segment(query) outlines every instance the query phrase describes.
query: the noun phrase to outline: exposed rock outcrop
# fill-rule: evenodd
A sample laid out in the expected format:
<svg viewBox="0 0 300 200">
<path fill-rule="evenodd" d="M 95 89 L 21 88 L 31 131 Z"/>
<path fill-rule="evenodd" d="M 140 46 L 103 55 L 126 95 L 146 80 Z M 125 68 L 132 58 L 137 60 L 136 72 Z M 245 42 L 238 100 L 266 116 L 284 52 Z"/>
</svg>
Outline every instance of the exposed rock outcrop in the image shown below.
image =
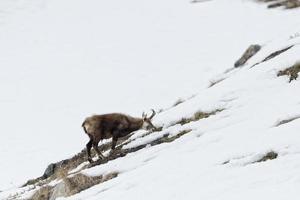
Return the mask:
<svg viewBox="0 0 300 200">
<path fill-rule="evenodd" d="M 261 49 L 261 46 L 257 44 L 253 44 L 255 45 L 250 45 L 243 54 L 240 59 L 239 59 L 235 62 L 234 67 L 237 68 L 242 66 L 252 57 Z"/>
</svg>

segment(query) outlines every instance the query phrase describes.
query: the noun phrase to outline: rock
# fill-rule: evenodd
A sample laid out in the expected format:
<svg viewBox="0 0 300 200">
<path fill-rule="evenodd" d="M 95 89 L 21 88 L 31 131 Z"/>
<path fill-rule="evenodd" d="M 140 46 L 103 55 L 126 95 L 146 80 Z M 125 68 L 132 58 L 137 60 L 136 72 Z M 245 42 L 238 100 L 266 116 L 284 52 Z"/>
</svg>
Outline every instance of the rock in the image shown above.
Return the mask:
<svg viewBox="0 0 300 200">
<path fill-rule="evenodd" d="M 56 165 L 55 163 L 51 163 L 50 166 L 49 164 L 45 171 L 42 177 L 45 179 L 49 177 L 55 173 Z"/>
<path fill-rule="evenodd" d="M 255 45 L 250 45 L 241 57 L 240 59 L 235 62 L 234 67 L 237 68 L 243 65 L 253 56 L 261 49 L 261 46 L 257 44 L 253 44 Z"/>
</svg>

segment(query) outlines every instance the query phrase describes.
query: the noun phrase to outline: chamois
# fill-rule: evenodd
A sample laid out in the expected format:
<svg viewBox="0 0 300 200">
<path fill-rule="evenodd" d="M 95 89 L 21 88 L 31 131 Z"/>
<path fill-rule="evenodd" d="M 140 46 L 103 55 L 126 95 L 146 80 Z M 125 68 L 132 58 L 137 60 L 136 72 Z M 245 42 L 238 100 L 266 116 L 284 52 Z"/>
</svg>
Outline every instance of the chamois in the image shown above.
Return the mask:
<svg viewBox="0 0 300 200">
<path fill-rule="evenodd" d="M 156 130 L 156 127 L 152 124 L 151 120 L 156 114 L 152 108 L 152 114 L 149 118 L 144 112 L 141 118 L 137 118 L 127 115 L 119 113 L 114 113 L 99 115 L 95 115 L 86 118 L 82 125 L 85 133 L 89 136 L 90 140 L 86 145 L 88 160 L 90 163 L 92 160 L 90 152 L 92 147 L 94 148 L 100 158 L 104 160 L 104 157 L 98 148 L 98 144 L 101 140 L 106 139 L 112 138 L 112 145 L 111 150 L 114 151 L 118 138 L 126 136 L 135 131 L 141 129 L 151 129 Z"/>
</svg>

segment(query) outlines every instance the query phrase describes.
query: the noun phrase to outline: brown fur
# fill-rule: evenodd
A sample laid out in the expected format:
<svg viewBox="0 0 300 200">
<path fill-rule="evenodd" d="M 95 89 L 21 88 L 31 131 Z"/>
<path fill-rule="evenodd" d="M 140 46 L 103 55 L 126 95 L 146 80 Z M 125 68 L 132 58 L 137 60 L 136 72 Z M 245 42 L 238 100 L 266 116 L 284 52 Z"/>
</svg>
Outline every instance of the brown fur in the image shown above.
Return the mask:
<svg viewBox="0 0 300 200">
<path fill-rule="evenodd" d="M 144 114 L 142 118 L 136 118 L 123 114 L 119 113 L 115 113 L 99 115 L 94 115 L 90 117 L 86 118 L 82 125 L 83 129 L 90 139 L 86 146 L 87 147 L 88 161 L 92 162 L 90 151 L 92 146 L 96 151 L 99 157 L 104 158 L 104 157 L 101 153 L 98 148 L 98 144 L 101 140 L 106 139 L 113 138 L 112 146 L 112 150 L 114 149 L 117 142 L 118 138 L 126 136 L 135 131 L 143 128 L 143 126 L 149 126 L 154 129 L 156 129 L 151 122 L 152 118 L 155 114 L 154 110 L 152 116 L 148 118 Z"/>
</svg>

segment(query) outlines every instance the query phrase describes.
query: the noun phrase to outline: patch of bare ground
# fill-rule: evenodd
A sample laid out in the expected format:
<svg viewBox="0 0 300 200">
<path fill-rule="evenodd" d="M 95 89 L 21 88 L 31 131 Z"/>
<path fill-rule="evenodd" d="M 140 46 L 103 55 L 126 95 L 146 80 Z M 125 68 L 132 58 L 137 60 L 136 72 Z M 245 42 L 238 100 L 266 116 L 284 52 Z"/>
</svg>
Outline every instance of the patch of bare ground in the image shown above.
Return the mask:
<svg viewBox="0 0 300 200">
<path fill-rule="evenodd" d="M 252 164 L 256 163 L 265 162 L 269 160 L 273 160 L 277 158 L 278 157 L 278 153 L 277 153 L 274 151 L 270 151 L 266 153 L 261 156 L 257 159 L 251 162 L 246 162 L 245 165 Z M 222 163 L 222 165 L 224 165 L 228 164 L 232 162 L 231 158 L 230 160 L 227 160 Z M 244 157 L 240 157 L 236 159 L 233 160 L 238 160 L 246 158 Z"/>
<path fill-rule="evenodd" d="M 31 198 L 33 200 L 54 200 L 59 197 L 66 197 L 71 196 L 89 188 L 93 186 L 109 180 L 113 178 L 117 177 L 118 173 L 114 172 L 116 173 L 111 173 L 107 175 L 102 176 L 93 176 L 93 177 L 82 174 L 77 174 L 73 176 L 65 177 L 62 180 L 62 181 L 54 186 L 45 186 L 36 191 Z"/>
<path fill-rule="evenodd" d="M 292 48 L 294 45 L 290 45 L 292 46 L 289 46 L 280 50 L 274 52 L 270 54 L 261 61 L 257 63 L 255 63 L 255 64 L 251 66 L 251 68 L 259 64 L 267 61 L 274 58 L 279 55 Z"/>
<path fill-rule="evenodd" d="M 253 162 L 253 163 L 264 162 L 270 160 L 276 159 L 278 157 L 278 153 L 274 152 L 275 151 L 271 151 L 269 152 L 264 155 L 258 160 Z"/>
<path fill-rule="evenodd" d="M 41 188 L 36 192 L 35 192 L 31 198 L 29 199 L 34 200 L 49 200 L 51 195 L 51 193 L 53 189 L 53 187 L 51 186 L 45 186 Z"/>
<path fill-rule="evenodd" d="M 259 0 L 257 1 L 263 2 L 268 4 L 267 7 L 269 8 L 273 8 L 284 7 L 286 9 L 292 9 L 300 7 L 300 1 L 298 0 Z"/>
<path fill-rule="evenodd" d="M 221 78 L 219 79 L 210 81 L 210 83 L 208 87 L 209 88 L 210 88 L 225 80 L 227 78 Z"/>
<path fill-rule="evenodd" d="M 253 44 L 255 45 L 250 45 L 245 51 L 241 57 L 235 62 L 234 67 L 237 68 L 242 66 L 252 57 L 261 49 L 261 46 L 257 44 Z"/>
<path fill-rule="evenodd" d="M 223 111 L 225 109 L 216 109 L 216 110 L 209 112 L 205 112 L 199 111 L 195 113 L 194 114 L 193 116 L 185 118 L 183 118 L 176 122 L 171 125 L 179 124 L 182 125 L 192 122 L 197 121 L 201 119 L 207 118 L 212 115 L 214 115 L 218 113 Z"/>
<path fill-rule="evenodd" d="M 292 66 L 283 70 L 279 71 L 277 74 L 277 76 L 285 76 L 283 75 L 289 76 L 289 82 L 290 82 L 297 79 L 298 78 L 298 74 L 300 71 L 300 63 L 297 63 Z"/>
<path fill-rule="evenodd" d="M 188 130 L 183 130 L 178 133 L 178 134 L 171 136 L 168 134 L 164 134 L 163 137 L 160 138 L 151 142 L 150 143 L 151 147 L 152 146 L 164 143 L 168 143 L 172 142 L 177 139 L 186 134 L 192 131 L 191 129 L 186 129 Z"/>
<path fill-rule="evenodd" d="M 289 123 L 295 120 L 300 118 L 300 116 L 295 116 L 297 117 L 294 117 L 287 119 L 282 120 L 275 124 L 275 127 L 281 126 L 281 125 Z"/>
</svg>

